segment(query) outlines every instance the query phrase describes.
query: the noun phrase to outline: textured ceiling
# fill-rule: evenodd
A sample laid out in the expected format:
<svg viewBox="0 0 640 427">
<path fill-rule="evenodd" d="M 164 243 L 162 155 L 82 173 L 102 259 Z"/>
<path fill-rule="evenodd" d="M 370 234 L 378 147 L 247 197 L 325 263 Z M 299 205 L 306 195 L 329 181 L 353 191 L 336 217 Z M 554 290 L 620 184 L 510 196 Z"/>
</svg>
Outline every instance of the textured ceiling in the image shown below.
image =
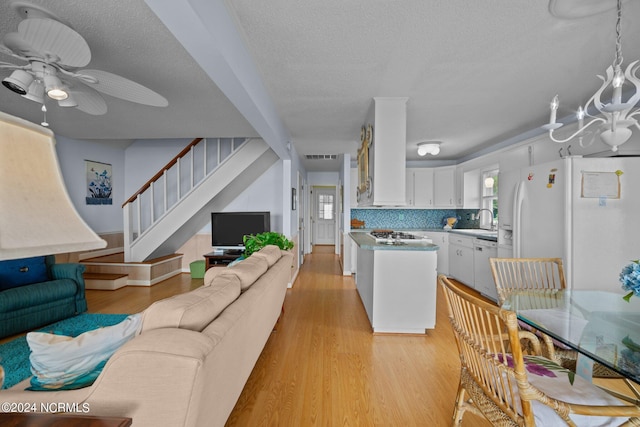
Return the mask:
<svg viewBox="0 0 640 427">
<path fill-rule="evenodd" d="M 602 74 L 613 58 L 615 13 L 612 9 L 590 16 L 564 19 L 552 16 L 547 1 L 513 0 L 470 1 L 458 0 L 327 0 L 320 2 L 293 0 L 176 0 L 164 3 L 197 10 L 198 23 L 206 25 L 217 17 L 207 14 L 206 4 L 221 4 L 235 28 L 235 36 L 244 43 L 260 85 L 270 99 L 272 111 L 257 103 L 255 110 L 266 122 L 276 115 L 299 155 L 355 153 L 360 130 L 375 96 L 408 96 L 407 159 L 416 159 L 416 143 L 426 140 L 442 140 L 441 160 L 459 160 L 541 126 L 548 118 L 548 102 L 558 92 L 562 107 L 558 117 L 570 114 L 579 103 L 584 103 L 600 85 L 596 74 Z M 72 138 L 115 140 L 209 136 L 263 136 L 271 145 L 287 141 L 273 141 L 263 135 L 261 120 L 247 114 L 241 103 L 252 101 L 253 82 L 245 77 L 243 97 L 234 96 L 202 62 L 207 58 L 215 58 L 217 52 L 208 52 L 208 46 L 217 45 L 224 55 L 226 38 L 213 35 L 199 36 L 199 40 L 176 41 L 177 26 L 190 27 L 190 21 L 165 26 L 156 15 L 163 1 L 147 0 L 151 8 L 141 0 L 60 0 L 56 1 L 32 0 L 54 12 L 86 38 L 94 56 L 88 67 L 112 72 L 138 82 L 164 95 L 169 101 L 168 108 L 146 107 L 106 96 L 109 110 L 105 116 L 90 116 L 75 110 L 49 108 L 48 121 L 55 132 Z M 623 51 L 628 62 L 640 57 L 640 26 L 632 24 L 640 19 L 640 2 L 624 2 Z M 3 89 L 0 93 L 0 110 L 40 123 L 40 106 Z M 19 18 L 7 2 L 0 2 L 0 36 L 16 29 Z M 553 0 L 556 10 L 572 10 L 576 0 Z M 588 0 L 590 4 L 615 6 L 615 0 Z M 309 170 L 336 168 L 305 162 Z"/>
<path fill-rule="evenodd" d="M 408 96 L 407 158 L 418 159 L 415 152 L 416 143 L 425 140 L 442 140 L 441 159 L 458 159 L 537 127 L 548 120 L 548 102 L 558 91 L 567 114 L 600 86 L 596 74 L 602 74 L 613 58 L 615 18 L 613 9 L 591 17 L 567 20 L 551 16 L 546 2 L 523 0 L 491 1 L 487 2 L 402 0 L 394 1 L 354 1 L 328 0 L 320 2 L 229 0 L 228 4 L 236 17 L 281 115 L 294 140 L 308 153 L 321 144 L 338 150 L 349 135 L 356 135 L 374 96 Z M 624 40 L 626 57 L 635 58 L 639 52 L 638 27 L 632 25 L 631 17 L 638 18 L 639 2 L 625 4 Z M 575 0 L 553 2 L 570 10 Z M 598 5 L 608 2 L 610 8 L 615 6 L 615 1 L 599 1 Z"/>
</svg>

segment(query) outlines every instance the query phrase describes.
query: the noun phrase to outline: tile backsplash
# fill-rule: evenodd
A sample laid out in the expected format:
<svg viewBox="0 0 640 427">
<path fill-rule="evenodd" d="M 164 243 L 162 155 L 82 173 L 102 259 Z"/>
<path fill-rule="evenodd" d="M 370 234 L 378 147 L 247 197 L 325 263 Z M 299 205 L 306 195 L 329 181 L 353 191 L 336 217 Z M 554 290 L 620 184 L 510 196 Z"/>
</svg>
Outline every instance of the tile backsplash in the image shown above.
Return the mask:
<svg viewBox="0 0 640 427">
<path fill-rule="evenodd" d="M 365 209 L 351 208 L 351 219 L 357 219 L 365 222 L 365 228 L 369 229 L 373 228 L 402 229 L 441 229 L 446 223 L 446 218 L 453 217 L 458 217 L 458 222 L 454 228 L 478 228 L 479 224 L 477 220 L 470 220 L 471 213 L 476 213 L 478 209 Z"/>
</svg>

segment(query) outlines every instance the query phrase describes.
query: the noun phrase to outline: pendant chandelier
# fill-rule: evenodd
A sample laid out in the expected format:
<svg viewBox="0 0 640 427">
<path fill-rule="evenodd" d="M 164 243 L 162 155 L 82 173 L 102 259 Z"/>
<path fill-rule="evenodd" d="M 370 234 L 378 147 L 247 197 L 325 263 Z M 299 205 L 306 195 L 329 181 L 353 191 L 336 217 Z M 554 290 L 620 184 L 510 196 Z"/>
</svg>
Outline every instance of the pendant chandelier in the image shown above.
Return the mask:
<svg viewBox="0 0 640 427">
<path fill-rule="evenodd" d="M 640 113 L 640 109 L 633 109 L 640 99 L 640 81 L 636 75 L 638 61 L 631 62 L 623 73 L 622 66 L 623 60 L 621 44 L 621 19 L 622 15 L 621 6 L 622 0 L 617 0 L 616 46 L 614 63 L 606 69 L 606 77 L 598 75 L 603 82 L 602 86 L 588 101 L 584 106 L 580 106 L 577 112 L 578 130 L 565 139 L 554 138 L 554 131 L 564 125 L 556 121 L 556 115 L 559 104 L 558 94 L 554 97 L 550 105 L 550 122 L 542 127 L 549 132 L 550 139 L 558 143 L 564 143 L 578 136 L 581 146 L 583 137 L 587 134 L 586 130 L 596 124 L 595 132 L 606 145 L 610 146 L 612 151 L 617 151 L 619 146 L 625 143 L 632 135 L 631 127 L 634 126 L 640 130 L 638 123 L 634 116 Z M 623 86 L 625 82 L 633 84 L 635 91 L 626 102 L 622 101 Z M 600 98 L 606 90 L 612 93 L 611 102 L 604 105 Z M 585 116 L 591 119 L 588 123 L 584 124 Z M 607 90 L 610 86 L 612 90 Z"/>
</svg>

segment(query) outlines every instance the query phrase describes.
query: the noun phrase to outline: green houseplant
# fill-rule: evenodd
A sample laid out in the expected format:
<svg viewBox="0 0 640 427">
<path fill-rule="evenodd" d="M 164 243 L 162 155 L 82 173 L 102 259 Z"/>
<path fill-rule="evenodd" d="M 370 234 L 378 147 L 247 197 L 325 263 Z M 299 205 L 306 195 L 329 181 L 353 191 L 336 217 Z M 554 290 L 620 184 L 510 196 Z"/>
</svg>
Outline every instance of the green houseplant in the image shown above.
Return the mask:
<svg viewBox="0 0 640 427">
<path fill-rule="evenodd" d="M 245 248 L 244 257 L 248 257 L 253 253 L 268 245 L 275 245 L 284 250 L 289 250 L 293 248 L 294 244 L 282 234 L 277 232 L 265 232 L 254 235 L 247 235 L 243 236 L 243 241 Z"/>
</svg>

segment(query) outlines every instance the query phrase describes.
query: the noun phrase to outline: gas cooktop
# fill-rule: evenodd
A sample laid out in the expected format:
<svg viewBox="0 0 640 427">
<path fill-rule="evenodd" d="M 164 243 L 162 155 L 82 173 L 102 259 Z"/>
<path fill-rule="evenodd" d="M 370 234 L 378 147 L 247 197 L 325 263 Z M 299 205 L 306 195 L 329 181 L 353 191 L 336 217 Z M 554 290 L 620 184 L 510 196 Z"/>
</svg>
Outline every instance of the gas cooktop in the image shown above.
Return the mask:
<svg viewBox="0 0 640 427">
<path fill-rule="evenodd" d="M 374 230 L 368 233 L 377 243 L 396 244 L 401 244 L 411 242 L 423 241 L 426 239 L 424 237 L 404 232 L 399 231 L 385 230 Z"/>
</svg>

